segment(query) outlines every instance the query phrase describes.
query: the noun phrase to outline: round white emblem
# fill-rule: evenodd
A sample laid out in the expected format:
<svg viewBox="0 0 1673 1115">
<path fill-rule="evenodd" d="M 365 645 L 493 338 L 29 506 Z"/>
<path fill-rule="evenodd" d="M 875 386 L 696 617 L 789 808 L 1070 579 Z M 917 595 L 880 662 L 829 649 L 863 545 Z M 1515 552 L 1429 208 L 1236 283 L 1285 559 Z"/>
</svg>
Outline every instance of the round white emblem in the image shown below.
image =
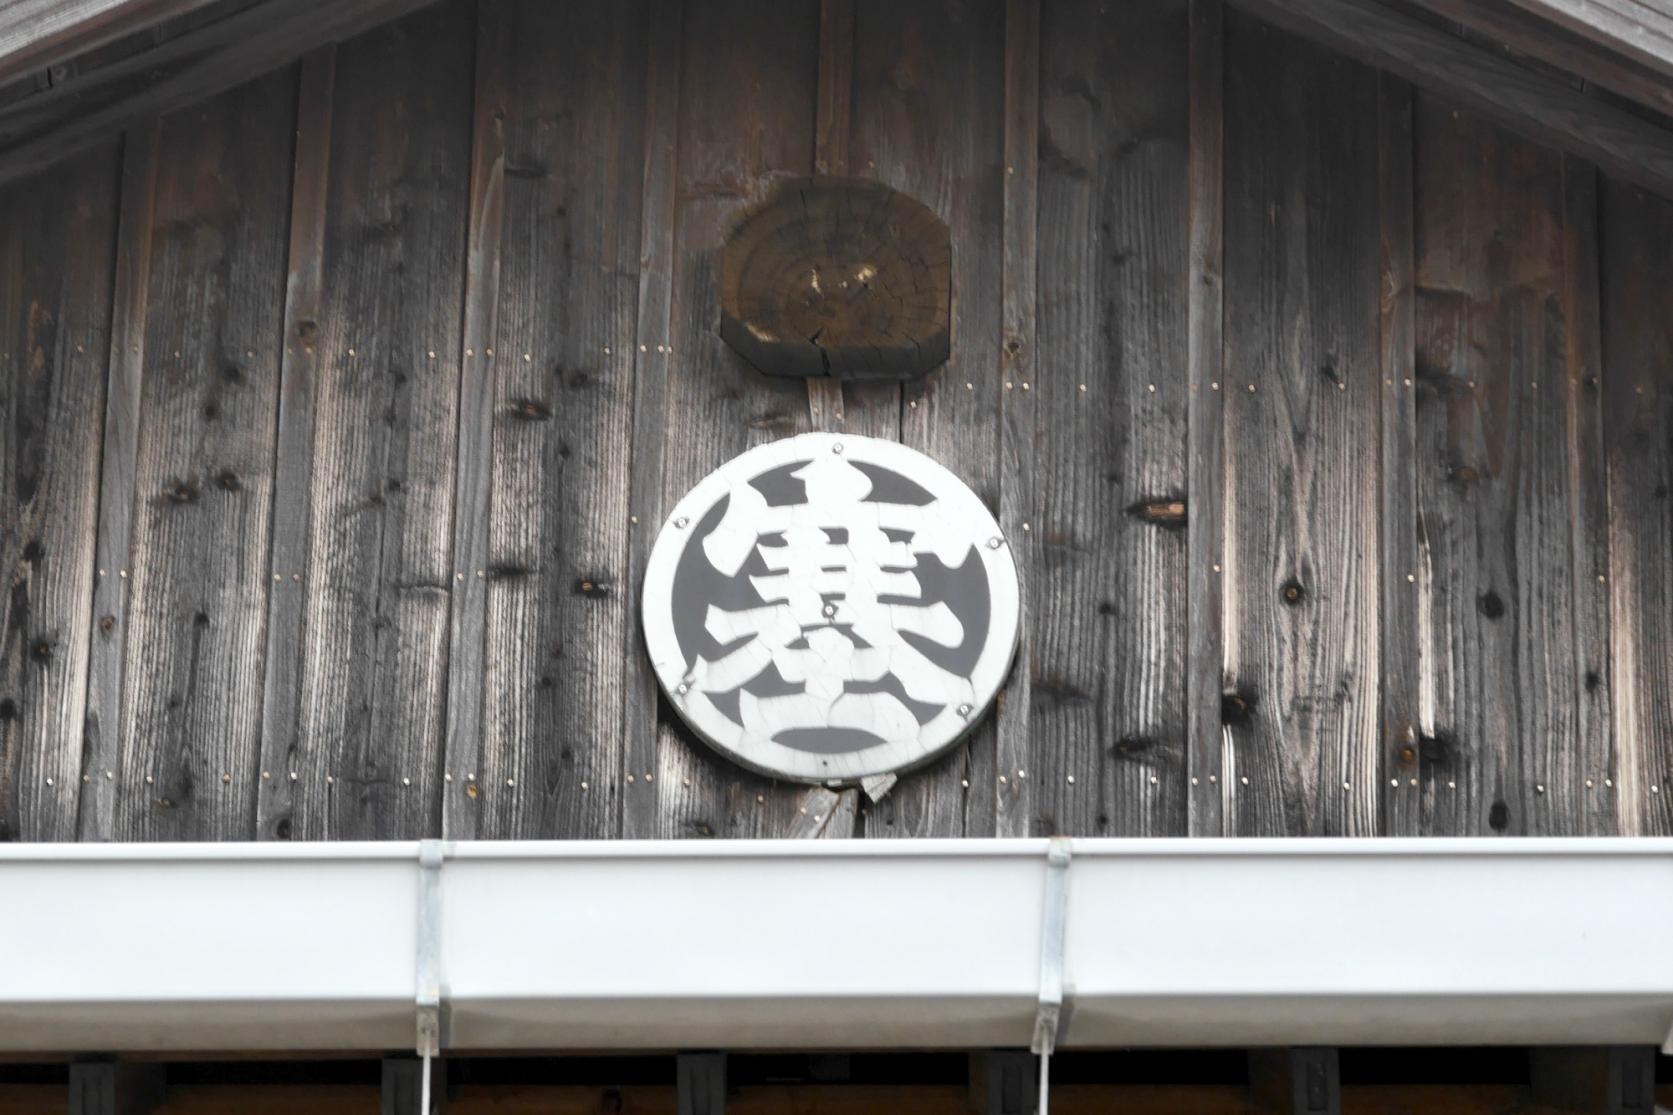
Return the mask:
<svg viewBox="0 0 1673 1115">
<path fill-rule="evenodd" d="M 732 460 L 697 484 L 674 508 L 650 554 L 643 594 L 644 629 L 653 669 L 672 704 L 699 735 L 741 764 L 776 777 L 821 783 L 848 782 L 919 765 L 952 745 L 972 727 L 996 696 L 1017 645 L 1020 595 L 1014 561 L 995 521 L 975 494 L 946 469 L 918 452 L 891 441 L 835 434 L 807 434 L 759 446 Z"/>
</svg>

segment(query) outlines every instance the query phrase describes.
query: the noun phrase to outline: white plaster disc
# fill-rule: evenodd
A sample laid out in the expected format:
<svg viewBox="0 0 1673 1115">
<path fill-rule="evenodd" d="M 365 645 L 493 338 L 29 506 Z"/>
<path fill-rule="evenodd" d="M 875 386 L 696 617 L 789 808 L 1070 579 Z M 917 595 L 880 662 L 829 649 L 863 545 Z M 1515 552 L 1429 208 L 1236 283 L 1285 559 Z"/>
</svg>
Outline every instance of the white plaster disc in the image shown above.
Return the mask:
<svg viewBox="0 0 1673 1115">
<path fill-rule="evenodd" d="M 776 777 L 819 783 L 847 783 L 920 765 L 954 744 L 986 713 L 1004 680 L 1019 638 L 1019 587 L 1014 559 L 990 512 L 967 486 L 931 458 L 892 441 L 818 432 L 772 442 L 741 454 L 701 481 L 675 506 L 651 550 L 643 592 L 643 626 L 654 671 L 669 700 L 698 735 L 742 765 Z"/>
</svg>

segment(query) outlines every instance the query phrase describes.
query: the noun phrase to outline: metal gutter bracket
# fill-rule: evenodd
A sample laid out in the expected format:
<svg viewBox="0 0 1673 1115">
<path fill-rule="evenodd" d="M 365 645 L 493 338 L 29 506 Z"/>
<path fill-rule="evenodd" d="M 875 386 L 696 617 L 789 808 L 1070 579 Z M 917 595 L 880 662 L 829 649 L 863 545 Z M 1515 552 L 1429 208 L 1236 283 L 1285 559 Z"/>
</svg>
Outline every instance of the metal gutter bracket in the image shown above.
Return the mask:
<svg viewBox="0 0 1673 1115">
<path fill-rule="evenodd" d="M 443 841 L 426 838 L 419 843 L 419 876 L 416 918 L 416 1050 L 422 1061 L 420 1115 L 433 1115 L 431 1094 L 432 1076 L 432 1060 L 439 1057 L 442 1045 L 440 955 L 441 904 L 440 873 L 445 858 Z"/>
<path fill-rule="evenodd" d="M 1053 837 L 1048 844 L 1045 886 L 1043 900 L 1039 995 L 1031 1050 L 1040 1057 L 1038 1113 L 1047 1115 L 1049 1102 L 1049 1062 L 1058 1040 L 1063 1015 L 1067 888 L 1072 844 L 1068 837 Z"/>
</svg>

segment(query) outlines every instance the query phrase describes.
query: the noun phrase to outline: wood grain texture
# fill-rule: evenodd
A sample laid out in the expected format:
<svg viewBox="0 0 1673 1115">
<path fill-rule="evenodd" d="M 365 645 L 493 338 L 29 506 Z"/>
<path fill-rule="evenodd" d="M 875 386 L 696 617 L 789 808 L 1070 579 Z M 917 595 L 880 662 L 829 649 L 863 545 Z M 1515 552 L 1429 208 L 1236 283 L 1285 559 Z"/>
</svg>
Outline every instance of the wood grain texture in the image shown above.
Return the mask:
<svg viewBox="0 0 1673 1115">
<path fill-rule="evenodd" d="M 295 538 L 275 536 L 273 596 L 301 599 L 303 636 L 293 740 L 281 752 L 269 738 L 263 794 L 284 793 L 290 771 L 298 772 L 290 826 L 294 838 L 411 839 L 439 833 L 447 643 L 458 376 L 448 355 L 459 348 L 472 83 L 474 12 L 469 3 L 440 4 L 340 47 L 331 105 L 318 306 L 299 305 L 287 323 L 285 360 L 311 364 L 315 380 L 311 427 L 311 467 L 280 476 L 284 484 L 305 484 L 308 518 L 294 527 L 306 540 L 302 554 L 287 554 Z"/>
<path fill-rule="evenodd" d="M 23 99 L 0 119 L 0 181 L 32 173 L 134 124 L 208 98 L 288 64 L 319 47 L 341 41 L 403 15 L 434 0 L 266 0 L 263 4 L 189 30 L 150 51 L 143 51 L 48 93 Z"/>
<path fill-rule="evenodd" d="M 677 146 L 686 5 L 682 0 L 664 11 L 648 30 L 638 295 L 633 390 L 634 419 L 629 499 L 628 590 L 633 607 L 630 633 L 624 648 L 624 702 L 622 710 L 622 766 L 605 790 L 617 804 L 620 834 L 625 838 L 655 837 L 660 829 L 658 799 L 655 793 L 627 793 L 642 773 L 656 768 L 663 711 L 659 688 L 646 651 L 638 611 L 649 554 L 667 507 L 679 495 L 665 496 L 664 428 L 670 359 L 666 342 L 671 330 L 676 250 L 674 218 L 678 203 Z"/>
<path fill-rule="evenodd" d="M 912 4 L 872 0 L 857 5 L 853 161 L 854 172 L 873 176 L 927 204 L 949 226 L 954 244 L 951 356 L 944 368 L 903 390 L 901 440 L 935 458 L 968 485 L 998 517 L 999 434 L 995 420 L 1003 387 L 1001 356 L 1003 257 L 1004 165 L 1004 4 L 998 0 Z M 989 836 L 995 831 L 997 795 L 1010 792 L 1016 772 L 1000 787 L 993 764 L 995 730 L 990 716 L 955 750 L 904 779 L 866 814 L 866 836 Z"/>
<path fill-rule="evenodd" d="M 21 183 L 0 193 L 0 525 L 0 739 L 0 840 L 74 840 L 90 642 L 89 603 L 93 590 L 100 441 L 109 340 L 119 147 L 109 145 L 62 168 L 51 183 Z"/>
<path fill-rule="evenodd" d="M 1376 444 L 1380 363 L 1377 75 L 1239 15 L 1227 26 L 1225 269 L 1226 424 L 1225 681 L 1222 710 L 1229 748 L 1223 777 L 1228 832 L 1240 835 L 1360 835 L 1378 828 L 1378 564 Z"/>
<path fill-rule="evenodd" d="M 120 37 L 206 5 L 211 0 L 13 0 L 0 15 L 0 83 L 8 82 L 33 70 L 44 70 Z"/>
<path fill-rule="evenodd" d="M 1425 89 L 1453 98 L 1532 139 L 1591 160 L 1606 171 L 1665 194 L 1673 193 L 1673 133 L 1633 114 L 1607 104 L 1559 80 L 1502 57 L 1382 5 L 1378 0 L 1235 0 L 1241 7 L 1322 45 L 1398 75 Z"/>
<path fill-rule="evenodd" d="M 161 128 L 154 126 L 131 132 L 123 142 L 102 442 L 91 620 L 95 633 L 89 653 L 82 753 L 82 777 L 77 814 L 77 838 L 88 842 L 115 839 L 117 787 L 113 775 L 122 760 L 121 707 L 129 621 L 131 548 L 147 309 L 154 227 L 155 190 Z M 92 779 L 92 772 L 113 771 L 112 778 Z"/>
<path fill-rule="evenodd" d="M 1186 331 L 1187 426 L 1187 583 L 1186 765 L 1189 776 L 1188 831 L 1193 836 L 1223 835 L 1223 729 L 1221 717 L 1224 618 L 1223 567 L 1225 531 L 1223 273 L 1224 257 L 1224 14 L 1221 0 L 1189 0 L 1189 115 L 1187 206 L 1189 264 Z"/>
<path fill-rule="evenodd" d="M 496 103 L 504 115 L 503 229 L 495 326 L 484 354 L 492 363 L 492 448 L 482 754 L 476 768 L 481 789 L 479 837 L 608 837 L 618 832 L 617 804 L 611 793 L 623 756 L 618 717 L 627 696 L 621 647 L 637 643 L 636 610 L 627 575 L 634 394 L 633 382 L 649 11 L 641 4 L 571 5 L 495 0 L 482 6 L 483 40 L 500 45 L 480 79 L 512 94 Z"/>
<path fill-rule="evenodd" d="M 1511 0 L 1515 5 L 1536 16 L 1568 28 L 1574 32 L 1659 70 L 1664 75 L 1673 76 L 1673 13 L 1664 5 L 1644 0 Z"/>
<path fill-rule="evenodd" d="M 297 802 L 327 791 L 324 769 L 301 770 L 299 730 L 305 666 L 310 657 L 304 616 L 310 590 L 301 586 L 309 548 L 319 364 L 318 333 L 321 310 L 336 54 L 332 46 L 309 55 L 301 64 L 292 186 L 275 459 L 269 602 L 262 711 L 261 766 L 265 774 L 257 802 L 258 837 L 266 839 L 291 839 L 294 835 Z"/>
<path fill-rule="evenodd" d="M 678 106 L 668 335 L 659 337 L 642 329 L 640 364 L 658 364 L 666 377 L 662 397 L 648 399 L 652 436 L 661 436 L 661 507 L 670 506 L 709 472 L 753 445 L 810 429 L 805 387 L 800 382 L 763 376 L 732 351 L 718 335 L 720 247 L 730 223 L 745 208 L 765 200 L 776 180 L 808 173 L 813 166 L 819 15 L 817 3 L 800 1 L 763 8 L 737 0 L 700 0 L 685 6 Z M 633 799 L 655 798 L 653 832 L 657 836 L 769 836 L 782 834 L 798 822 L 808 788 L 779 783 L 743 772 L 696 739 L 660 701 L 655 765 L 624 771 L 622 788 L 636 817 L 644 807 Z M 641 519 L 638 527 L 654 536 L 662 521 Z"/>
<path fill-rule="evenodd" d="M 1606 181 L 1602 186 L 1603 394 L 1606 439 L 1609 530 L 1611 641 L 1610 672 L 1620 832 L 1625 835 L 1673 835 L 1673 583 L 1673 363 L 1673 205 L 1620 182 Z"/>
<path fill-rule="evenodd" d="M 296 86 L 295 74 L 285 70 L 164 121 L 160 138 L 135 481 L 135 505 L 116 834 L 125 839 L 247 839 L 254 835 L 268 576 L 268 544 L 285 253 Z"/>
<path fill-rule="evenodd" d="M 1039 150 L 1041 129 L 1041 7 L 1037 0 L 1006 0 L 1004 140 L 1006 170 L 1003 195 L 1002 374 L 1012 382 L 1034 382 L 1038 341 Z M 1037 588 L 1032 545 L 1014 545 L 1013 550 L 1021 592 L 1018 642 L 1014 664 L 994 711 L 996 768 L 1005 772 L 1032 766 L 1032 692 Z M 1037 516 L 1037 467 L 1040 430 L 1034 391 L 1001 393 L 1000 426 L 1000 528 L 1013 541 L 1025 534 L 1022 524 Z M 1021 795 L 997 797 L 996 836 L 1029 836 L 1035 787 L 1025 784 Z"/>
<path fill-rule="evenodd" d="M 1379 76 L 1380 293 L 1380 493 L 1381 631 L 1380 788 L 1382 801 L 1381 832 L 1385 835 L 1418 835 L 1421 795 L 1409 792 L 1414 777 L 1426 782 L 1420 736 L 1432 736 L 1434 726 L 1420 721 L 1419 680 L 1423 653 L 1419 637 L 1416 393 L 1406 385 L 1414 374 L 1414 212 L 1412 89 L 1400 79 L 1386 74 Z"/>
<path fill-rule="evenodd" d="M 492 363 L 484 352 L 496 335 L 504 225 L 506 157 L 506 119 L 512 94 L 495 59 L 510 50 L 510 44 L 485 32 L 509 30 L 506 23 L 485 23 L 477 29 L 462 344 L 451 353 L 459 372 L 451 584 L 449 603 L 448 662 L 442 832 L 445 838 L 471 838 L 480 830 L 482 804 L 477 768 L 483 745 L 485 629 L 493 440 Z"/>
<path fill-rule="evenodd" d="M 1414 0 L 1418 5 L 1496 43 L 1502 44 L 1517 56 L 1535 60 L 1666 114 L 1673 113 L 1673 86 L 1664 74 L 1617 53 L 1611 48 L 1556 27 L 1501 0 Z"/>
<path fill-rule="evenodd" d="M 1574 255 L 1590 232 L 1572 225 L 1570 190 L 1590 191 L 1590 170 L 1516 139 L 1470 113 L 1421 96 L 1417 116 L 1416 363 L 1423 644 L 1424 722 L 1435 726 L 1419 747 L 1434 775 L 1425 798 L 1424 830 L 1433 833 L 1546 835 L 1586 832 L 1588 812 L 1606 806 L 1609 645 L 1600 624 L 1608 592 L 1586 502 L 1602 503 L 1601 468 L 1577 432 L 1597 403 L 1596 369 L 1587 337 L 1596 337 L 1596 298 L 1582 290 Z"/>
<path fill-rule="evenodd" d="M 1041 111 L 1039 330 L 1033 391 L 1042 432 L 1036 455 L 1037 510 L 1032 532 L 1034 631 L 1030 766 L 1039 770 L 1031 835 L 1183 835 L 1187 827 L 1185 675 L 1187 633 L 1186 538 L 1182 523 L 1139 513 L 1152 501 L 1185 501 L 1187 480 L 1188 152 L 1188 4 L 1051 6 L 1044 12 Z"/>
</svg>

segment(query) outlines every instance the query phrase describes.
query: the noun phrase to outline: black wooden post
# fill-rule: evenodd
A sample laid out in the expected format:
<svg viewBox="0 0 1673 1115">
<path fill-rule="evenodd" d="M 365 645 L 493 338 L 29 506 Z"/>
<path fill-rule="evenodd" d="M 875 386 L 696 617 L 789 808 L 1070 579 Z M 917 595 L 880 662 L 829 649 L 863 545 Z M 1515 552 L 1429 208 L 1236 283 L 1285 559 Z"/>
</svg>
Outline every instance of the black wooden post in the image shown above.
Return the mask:
<svg viewBox="0 0 1673 1115">
<path fill-rule="evenodd" d="M 421 1059 L 413 1056 L 387 1057 L 382 1062 L 381 1102 L 380 1107 L 381 1115 L 419 1115 L 422 1102 L 424 1065 Z M 435 1115 L 445 1109 L 446 1081 L 446 1062 L 435 1057 L 431 1062 L 430 1110 L 421 1115 Z"/>
<path fill-rule="evenodd" d="M 1250 1080 L 1255 1097 L 1262 1107 L 1276 1115 L 1342 1115 L 1338 1050 L 1333 1047 L 1296 1047 L 1288 1049 L 1252 1052 L 1250 1058 Z"/>
<path fill-rule="evenodd" d="M 678 1054 L 676 1070 L 678 1099 L 678 1115 L 724 1115 L 726 1104 L 726 1055 L 721 1053 Z"/>
<path fill-rule="evenodd" d="M 1568 1111 L 1615 1115 L 1651 1115 L 1655 1110 L 1655 1050 L 1652 1046 L 1542 1047 L 1531 1051 L 1531 1081 L 1534 1100 L 1546 1106 Z"/>
<path fill-rule="evenodd" d="M 161 1102 L 165 1089 L 164 1067 L 160 1065 L 141 1065 L 106 1061 L 71 1064 L 69 1078 L 71 1115 L 145 1115 Z"/>
<path fill-rule="evenodd" d="M 971 1059 L 972 1106 L 988 1115 L 1033 1115 L 1037 1099 L 1037 1058 L 1027 1050 L 994 1050 L 973 1055 Z"/>
</svg>

